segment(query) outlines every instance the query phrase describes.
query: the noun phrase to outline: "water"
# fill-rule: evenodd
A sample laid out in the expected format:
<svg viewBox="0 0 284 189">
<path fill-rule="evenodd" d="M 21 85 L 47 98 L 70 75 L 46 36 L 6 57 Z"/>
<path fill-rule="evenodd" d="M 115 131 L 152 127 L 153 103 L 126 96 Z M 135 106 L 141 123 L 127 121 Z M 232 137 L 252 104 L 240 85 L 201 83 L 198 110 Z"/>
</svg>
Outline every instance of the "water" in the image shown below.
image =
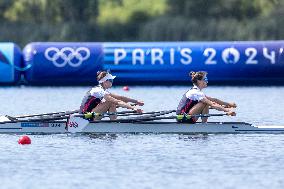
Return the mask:
<svg viewBox="0 0 284 189">
<path fill-rule="evenodd" d="M 100 188 L 153 188 L 157 189 L 170 188 L 283 188 L 284 184 L 284 140 L 283 135 L 267 135 L 263 134 L 235 135 L 133 135 L 128 134 L 118 135 L 81 136 L 59 135 L 31 135 L 32 144 L 24 146 L 16 144 L 20 135 L 13 135 L 1 134 L 0 139 L 0 188 L 10 189 L 19 188 Z M 236 117 L 219 117 L 210 120 L 239 121 L 244 121 L 259 125 L 284 125 L 283 114 L 284 101 L 282 97 L 284 87 L 210 87 L 204 91 L 209 96 L 218 97 L 223 100 L 236 102 L 238 106 Z M 86 87 L 1 87 L 0 92 L 0 115 L 14 115 L 72 110 L 78 108 L 81 99 L 87 89 Z M 112 92 L 130 96 L 145 101 L 144 111 L 175 109 L 181 95 L 186 91 L 187 87 L 131 87 L 129 92 L 125 92 L 118 86 Z"/>
</svg>

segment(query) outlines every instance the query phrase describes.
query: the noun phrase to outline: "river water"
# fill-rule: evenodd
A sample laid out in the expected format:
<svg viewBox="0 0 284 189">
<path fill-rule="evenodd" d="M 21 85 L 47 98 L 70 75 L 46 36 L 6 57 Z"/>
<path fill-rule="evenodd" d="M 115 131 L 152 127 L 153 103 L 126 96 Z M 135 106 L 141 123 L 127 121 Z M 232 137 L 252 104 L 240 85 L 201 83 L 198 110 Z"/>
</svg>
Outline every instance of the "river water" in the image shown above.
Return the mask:
<svg viewBox="0 0 284 189">
<path fill-rule="evenodd" d="M 146 134 L 134 135 L 130 134 L 89 136 L 85 135 L 70 136 L 65 134 L 57 135 L 31 135 L 32 145 L 19 145 L 17 141 L 21 135 L 0 134 L 0 188 L 6 189 L 23 188 L 61 188 L 65 189 L 76 188 L 98 188 L 102 189 L 115 188 L 143 188 L 147 189 L 180 188 L 284 188 L 284 135 L 253 134 L 234 135 L 230 134 L 204 135 L 165 135 Z M 284 87 L 236 87 L 212 86 L 205 89 L 206 95 L 237 103 L 237 117 L 222 117 L 210 118 L 211 121 L 243 121 L 258 125 L 284 125 L 283 115 L 284 103 L 283 97 Z M 72 110 L 77 109 L 88 87 L 0 87 L 0 115 L 17 115 Z M 181 96 L 189 87 L 183 86 L 161 87 L 149 87 L 130 87 L 130 92 L 123 91 L 121 87 L 114 88 L 110 91 L 145 101 L 144 111 L 163 110 L 175 109 Z"/>
</svg>

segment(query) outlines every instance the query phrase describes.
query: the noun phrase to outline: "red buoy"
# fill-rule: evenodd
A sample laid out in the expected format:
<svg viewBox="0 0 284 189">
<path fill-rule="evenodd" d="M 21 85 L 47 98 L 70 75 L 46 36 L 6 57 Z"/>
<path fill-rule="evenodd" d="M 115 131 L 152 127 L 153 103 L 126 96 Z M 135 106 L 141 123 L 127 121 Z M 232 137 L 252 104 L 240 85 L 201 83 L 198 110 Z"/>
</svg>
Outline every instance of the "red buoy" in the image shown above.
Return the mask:
<svg viewBox="0 0 284 189">
<path fill-rule="evenodd" d="M 129 87 L 128 86 L 124 86 L 123 89 L 125 91 L 129 91 Z"/>
<path fill-rule="evenodd" d="M 24 135 L 25 136 L 21 136 L 18 141 L 18 144 L 22 144 L 23 145 L 27 144 L 31 144 L 31 140 L 28 136 Z"/>
</svg>

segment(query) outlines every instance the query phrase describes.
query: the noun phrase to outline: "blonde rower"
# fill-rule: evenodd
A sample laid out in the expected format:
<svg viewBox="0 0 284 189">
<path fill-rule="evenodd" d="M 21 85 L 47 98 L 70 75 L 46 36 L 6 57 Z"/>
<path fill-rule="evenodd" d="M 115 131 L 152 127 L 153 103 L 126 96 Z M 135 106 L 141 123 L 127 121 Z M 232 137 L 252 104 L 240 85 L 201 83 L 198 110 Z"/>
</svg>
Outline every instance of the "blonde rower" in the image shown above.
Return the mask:
<svg viewBox="0 0 284 189">
<path fill-rule="evenodd" d="M 193 87 L 185 93 L 180 101 L 180 102 L 177 109 L 177 115 L 186 114 L 194 115 L 199 114 L 208 114 L 209 112 L 209 107 L 210 107 L 219 111 L 222 111 L 227 112 L 228 115 L 235 116 L 236 114 L 232 108 L 236 108 L 237 106 L 234 102 L 228 103 L 230 102 L 225 102 L 218 99 L 207 96 L 202 92 L 202 89 L 206 88 L 208 83 L 207 74 L 208 73 L 203 71 L 200 71 L 196 72 L 190 72 L 191 82 L 192 80 L 193 86 Z M 182 122 L 195 123 L 198 119 L 198 117 L 191 117 L 190 119 L 186 119 L 184 116 L 184 119 L 178 121 Z M 207 122 L 208 117 L 202 117 L 202 122 Z"/>
<path fill-rule="evenodd" d="M 115 120 L 117 117 L 115 114 L 116 110 L 117 106 L 129 109 L 131 109 L 139 113 L 142 113 L 142 110 L 132 105 L 128 104 L 128 102 L 131 102 L 136 104 L 140 106 L 144 106 L 144 102 L 112 93 L 111 93 L 107 90 L 112 87 L 113 79 L 116 77 L 105 71 L 99 71 L 97 74 L 97 80 L 100 84 L 96 86 L 89 90 L 83 99 L 80 108 L 81 113 L 91 112 L 102 113 L 108 112 L 110 113 L 114 113 L 114 114 L 109 116 L 111 120 Z"/>
</svg>

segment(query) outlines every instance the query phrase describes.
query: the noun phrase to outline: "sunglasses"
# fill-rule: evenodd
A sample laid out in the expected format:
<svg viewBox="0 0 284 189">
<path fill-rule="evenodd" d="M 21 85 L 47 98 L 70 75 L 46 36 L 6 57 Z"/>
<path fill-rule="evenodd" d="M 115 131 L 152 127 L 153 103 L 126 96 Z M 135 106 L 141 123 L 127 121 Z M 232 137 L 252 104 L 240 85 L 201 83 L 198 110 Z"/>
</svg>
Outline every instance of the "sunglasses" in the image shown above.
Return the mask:
<svg viewBox="0 0 284 189">
<path fill-rule="evenodd" d="M 207 83 L 208 83 L 208 78 L 206 77 L 205 76 L 203 80 Z"/>
<path fill-rule="evenodd" d="M 108 79 L 105 81 L 108 81 L 112 83 L 113 83 L 113 79 Z"/>
</svg>

